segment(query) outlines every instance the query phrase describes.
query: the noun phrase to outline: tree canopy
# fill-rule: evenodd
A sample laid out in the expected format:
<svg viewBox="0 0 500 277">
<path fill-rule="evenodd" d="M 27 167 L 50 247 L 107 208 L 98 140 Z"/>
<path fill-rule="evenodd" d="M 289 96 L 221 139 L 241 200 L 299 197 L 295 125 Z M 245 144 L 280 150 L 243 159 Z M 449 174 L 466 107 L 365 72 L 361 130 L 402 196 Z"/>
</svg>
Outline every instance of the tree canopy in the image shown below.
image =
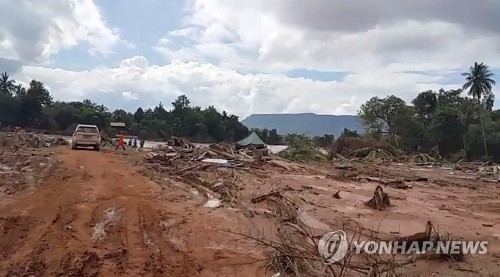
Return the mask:
<svg viewBox="0 0 500 277">
<path fill-rule="evenodd" d="M 494 97 L 492 90 L 494 83 L 493 74 L 484 63 L 475 63 L 467 72 L 462 74 L 465 78 L 463 88 L 454 90 L 424 91 L 417 94 L 410 104 L 393 95 L 382 99 L 374 97 L 361 106 L 358 114 L 369 136 L 387 140 L 392 144 L 408 153 L 414 153 L 436 151 L 443 157 L 459 156 L 463 158 L 476 159 L 491 155 L 496 160 L 500 160 L 500 110 L 493 111 Z M 488 149 L 495 150 L 490 153 Z"/>
<path fill-rule="evenodd" d="M 120 109 L 113 111 L 90 100 L 68 102 L 54 101 L 49 91 L 40 80 L 32 80 L 26 88 L 11 79 L 7 73 L 3 73 L 0 77 L 0 126 L 4 127 L 11 126 L 19 126 L 63 134 L 71 134 L 77 124 L 95 124 L 102 130 L 112 133 L 113 131 L 109 127 L 112 121 L 124 122 L 129 128 L 130 133 L 146 139 L 165 139 L 173 135 L 185 137 L 198 142 L 235 141 L 242 139 L 249 134 L 249 130 L 239 122 L 238 116 L 228 115 L 224 110 L 221 114 L 215 107 L 211 106 L 205 109 L 190 105 L 189 99 L 184 95 L 179 96 L 172 104 L 172 109 L 168 110 L 162 103 L 151 109 L 139 108 L 133 113 Z"/>
</svg>

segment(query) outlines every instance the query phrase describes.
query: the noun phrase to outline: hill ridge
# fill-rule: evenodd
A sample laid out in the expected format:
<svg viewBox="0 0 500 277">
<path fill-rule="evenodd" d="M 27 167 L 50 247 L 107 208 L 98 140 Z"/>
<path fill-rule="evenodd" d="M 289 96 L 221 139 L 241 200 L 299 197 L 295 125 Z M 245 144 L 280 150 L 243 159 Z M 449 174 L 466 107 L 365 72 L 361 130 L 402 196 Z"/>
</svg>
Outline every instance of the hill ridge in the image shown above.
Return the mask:
<svg viewBox="0 0 500 277">
<path fill-rule="evenodd" d="M 257 128 L 261 129 L 265 128 L 270 129 L 276 129 L 279 134 L 297 133 L 302 134 L 306 133 L 311 136 L 321 136 L 325 134 L 332 134 L 336 137 L 340 135 L 344 128 L 357 131 L 362 133 L 363 128 L 357 115 L 334 115 L 326 114 L 304 113 L 286 113 L 280 114 L 266 113 L 264 114 L 252 114 L 241 121 L 241 123 L 249 128 Z"/>
</svg>

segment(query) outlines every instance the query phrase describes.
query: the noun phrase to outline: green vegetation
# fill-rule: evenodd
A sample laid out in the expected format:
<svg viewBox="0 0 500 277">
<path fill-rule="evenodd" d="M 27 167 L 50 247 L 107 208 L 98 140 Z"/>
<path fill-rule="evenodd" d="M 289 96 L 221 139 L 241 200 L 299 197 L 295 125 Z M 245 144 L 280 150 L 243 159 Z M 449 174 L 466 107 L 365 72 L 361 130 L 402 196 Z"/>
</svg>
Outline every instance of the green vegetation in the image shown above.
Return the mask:
<svg viewBox="0 0 500 277">
<path fill-rule="evenodd" d="M 461 89 L 451 90 L 427 91 L 419 93 L 411 102 L 411 106 L 397 96 L 390 96 L 383 98 L 373 97 L 360 107 L 358 114 L 368 133 L 364 136 L 369 136 L 379 141 L 385 141 L 409 154 L 422 153 L 435 153 L 443 158 L 488 159 L 500 160 L 500 110 L 493 111 L 494 96 L 492 92 L 492 86 L 496 83 L 493 79 L 493 74 L 485 63 L 475 63 L 468 71 L 462 74 L 465 78 L 465 83 Z M 466 91 L 470 97 L 461 95 Z"/>
<path fill-rule="evenodd" d="M 333 135 L 325 135 L 321 137 L 307 138 L 306 134 L 301 135 L 291 134 L 284 136 L 278 134 L 277 130 L 257 129 L 249 130 L 240 123 L 237 116 L 229 115 L 224 111 L 220 113 L 212 106 L 205 109 L 190 106 L 189 99 L 183 95 L 178 97 L 172 104 L 172 108 L 169 112 L 160 102 L 154 109 L 138 109 L 134 114 L 121 110 L 110 111 L 105 107 L 87 100 L 80 102 L 54 102 L 49 92 L 40 81 L 35 80 L 31 81 L 28 88 L 19 85 L 5 73 L 0 76 L 0 121 L 3 127 L 14 126 L 44 130 L 54 133 L 70 134 L 77 123 L 95 124 L 109 133 L 109 122 L 114 121 L 124 122 L 132 133 L 147 139 L 165 139 L 173 135 L 187 138 L 194 142 L 236 141 L 247 136 L 250 131 L 255 131 L 265 143 L 273 145 L 286 144 L 292 146 L 284 155 L 292 156 L 298 160 L 323 160 L 322 154 L 316 151 L 313 146 L 327 148 L 338 154 L 363 157 L 371 152 L 389 154 L 396 156 L 407 154 L 412 155 L 426 153 L 435 158 L 443 157 L 450 160 L 469 159 L 492 159 L 500 162 L 500 110 L 493 110 L 494 98 L 491 88 L 495 85 L 494 76 L 485 63 L 475 63 L 464 75 L 464 84 L 462 88 L 451 90 L 427 91 L 421 92 L 409 103 L 393 95 L 384 98 L 374 97 L 361 106 L 358 115 L 367 132 L 362 135 L 346 129 L 335 141 Z"/>
<path fill-rule="evenodd" d="M 314 140 L 304 135 L 289 134 L 286 138 L 286 143 L 288 146 L 288 148 L 278 153 L 279 156 L 286 159 L 297 162 L 301 162 L 322 161 L 326 159 L 326 156 L 318 150 L 314 144 Z"/>
<path fill-rule="evenodd" d="M 154 109 L 146 109 L 138 108 L 135 113 L 130 113 L 123 110 L 110 111 L 105 107 L 88 100 L 80 102 L 54 102 L 52 97 L 42 82 L 35 80 L 31 81 L 27 89 L 13 81 L 6 72 L 0 76 L 0 126 L 4 128 L 19 126 L 28 129 L 44 130 L 52 133 L 65 134 L 71 134 L 78 123 L 87 124 L 95 124 L 102 130 L 111 136 L 114 132 L 109 127 L 109 123 L 113 121 L 124 122 L 129 128 L 131 133 L 146 139 L 165 139 L 173 135 L 187 138 L 195 142 L 237 141 L 249 135 L 249 130 L 239 122 L 238 116 L 228 115 L 224 110 L 221 114 L 212 106 L 205 109 L 190 106 L 189 99 L 183 95 L 178 97 L 172 104 L 172 109 L 168 112 L 160 102 Z"/>
</svg>

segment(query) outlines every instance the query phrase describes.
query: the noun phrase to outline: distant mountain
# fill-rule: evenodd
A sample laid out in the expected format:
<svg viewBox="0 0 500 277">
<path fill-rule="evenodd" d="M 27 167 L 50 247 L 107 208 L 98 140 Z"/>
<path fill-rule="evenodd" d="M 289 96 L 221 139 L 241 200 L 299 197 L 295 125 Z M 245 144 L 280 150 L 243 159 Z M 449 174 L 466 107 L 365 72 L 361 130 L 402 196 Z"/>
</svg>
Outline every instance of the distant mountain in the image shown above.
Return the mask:
<svg viewBox="0 0 500 277">
<path fill-rule="evenodd" d="M 351 115 L 319 115 L 311 113 L 303 113 L 299 114 L 253 114 L 243 120 L 241 123 L 249 128 L 257 128 L 261 129 L 265 128 L 270 129 L 277 129 L 279 134 L 297 133 L 298 134 L 308 133 L 309 136 L 321 136 L 325 134 L 332 134 L 338 137 L 345 128 L 356 131 L 359 133 L 363 131 L 363 127 L 359 121 L 357 116 Z"/>
</svg>

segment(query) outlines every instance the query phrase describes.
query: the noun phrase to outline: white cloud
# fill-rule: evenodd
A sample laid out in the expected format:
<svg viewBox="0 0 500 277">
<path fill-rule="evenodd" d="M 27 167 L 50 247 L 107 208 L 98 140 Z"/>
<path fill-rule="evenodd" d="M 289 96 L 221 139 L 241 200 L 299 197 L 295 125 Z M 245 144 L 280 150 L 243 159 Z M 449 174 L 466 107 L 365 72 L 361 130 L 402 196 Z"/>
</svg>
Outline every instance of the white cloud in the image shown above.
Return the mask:
<svg viewBox="0 0 500 277">
<path fill-rule="evenodd" d="M 19 60 L 25 63 L 36 63 L 45 62 L 52 55 L 63 49 L 72 47 L 84 41 L 89 47 L 89 52 L 94 55 L 106 55 L 112 53 L 114 45 L 121 40 L 117 30 L 109 28 L 103 18 L 99 9 L 92 0 L 69 0 L 65 1 L 53 0 L 45 0 L 42 5 L 36 0 L 14 1 L 0 0 L 0 10 L 5 11 L 0 18 L 0 57 Z"/>
<path fill-rule="evenodd" d="M 207 56 L 219 58 L 224 66 L 241 69 L 253 69 L 278 72 L 302 68 L 317 70 L 354 72 L 389 68 L 393 71 L 408 71 L 447 70 L 463 68 L 477 61 L 484 61 L 493 67 L 500 68 L 500 31 L 490 24 L 500 25 L 500 20 L 489 12 L 472 22 L 466 18 L 460 18 L 457 14 L 470 12 L 470 3 L 454 3 L 452 8 L 426 0 L 418 2 L 414 0 L 402 1 L 384 1 L 392 5 L 375 4 L 362 0 L 348 2 L 339 0 L 300 1 L 226 0 L 190 0 L 189 4 L 191 15 L 186 18 L 186 26 L 179 30 L 169 33 L 166 38 L 174 40 L 180 37 L 197 42 L 192 46 L 178 49 L 159 47 L 170 58 L 203 61 Z M 496 8 L 496 15 L 500 15 L 500 6 L 492 1 L 484 1 L 483 6 L 475 9 L 485 10 Z"/>
<path fill-rule="evenodd" d="M 138 100 L 138 95 L 137 93 L 127 92 L 123 92 L 122 95 L 125 100 Z"/>
<path fill-rule="evenodd" d="M 361 104 L 373 96 L 384 97 L 392 93 L 409 101 L 418 92 L 429 89 L 456 88 L 461 84 L 443 85 L 446 75 L 464 70 L 475 61 L 483 61 L 494 68 L 500 68 L 500 42 L 499 1 L 485 0 L 482 7 L 473 1 L 439 0 L 372 1 L 318 0 L 313 1 L 285 0 L 188 0 L 186 23 L 177 30 L 167 31 L 154 48 L 169 60 L 165 66 L 141 56 L 124 59 L 116 68 L 101 67 L 84 71 L 72 71 L 39 66 L 43 62 L 48 63 L 52 54 L 82 42 L 89 44 L 91 53 L 104 55 L 113 51 L 113 47 L 119 42 L 130 49 L 141 42 L 120 40 L 118 29 L 109 28 L 93 0 L 47 0 L 47 5 L 34 7 L 34 0 L 18 1 L 0 0 L 0 10 L 14 10 L 12 14 L 0 18 L 0 58 L 23 60 L 25 65 L 37 61 L 38 66 L 25 66 L 16 77 L 23 81 L 33 78 L 41 80 L 49 86 L 57 100 L 74 100 L 92 97 L 97 101 L 108 101 L 116 107 L 132 109 L 137 105 L 152 107 L 161 101 L 167 106 L 177 95 L 186 94 L 193 104 L 205 107 L 210 105 L 244 117 L 252 113 L 308 112 L 335 114 L 354 114 Z M 300 78 L 288 78 L 282 73 L 294 69 L 349 72 L 342 80 L 326 82 Z M 253 75 L 246 72 L 262 72 Z"/>
<path fill-rule="evenodd" d="M 414 92 L 430 89 L 438 89 L 443 86 L 437 84 L 442 77 L 411 73 L 394 73 L 389 71 L 363 72 L 348 75 L 341 81 L 320 82 L 302 78 L 289 78 L 282 74 L 242 74 L 232 70 L 195 62 L 174 61 L 164 66 L 150 65 L 147 59 L 139 56 L 122 61 L 118 68 L 103 68 L 77 72 L 41 67 L 25 66 L 18 78 L 32 78 L 43 80 L 50 88 L 56 99 L 67 100 L 83 99 L 90 95 L 99 95 L 103 97 L 110 93 L 120 93 L 122 98 L 113 99 L 114 105 L 131 107 L 126 103 L 133 99 L 135 104 L 153 107 L 161 101 L 167 105 L 179 95 L 186 94 L 194 105 L 205 107 L 211 105 L 243 117 L 253 113 L 291 112 L 309 112 L 343 114 L 354 114 L 360 105 L 371 97 L 377 95 L 383 97 L 392 92 L 405 92 L 401 96 L 409 100 L 414 96 Z"/>
</svg>

